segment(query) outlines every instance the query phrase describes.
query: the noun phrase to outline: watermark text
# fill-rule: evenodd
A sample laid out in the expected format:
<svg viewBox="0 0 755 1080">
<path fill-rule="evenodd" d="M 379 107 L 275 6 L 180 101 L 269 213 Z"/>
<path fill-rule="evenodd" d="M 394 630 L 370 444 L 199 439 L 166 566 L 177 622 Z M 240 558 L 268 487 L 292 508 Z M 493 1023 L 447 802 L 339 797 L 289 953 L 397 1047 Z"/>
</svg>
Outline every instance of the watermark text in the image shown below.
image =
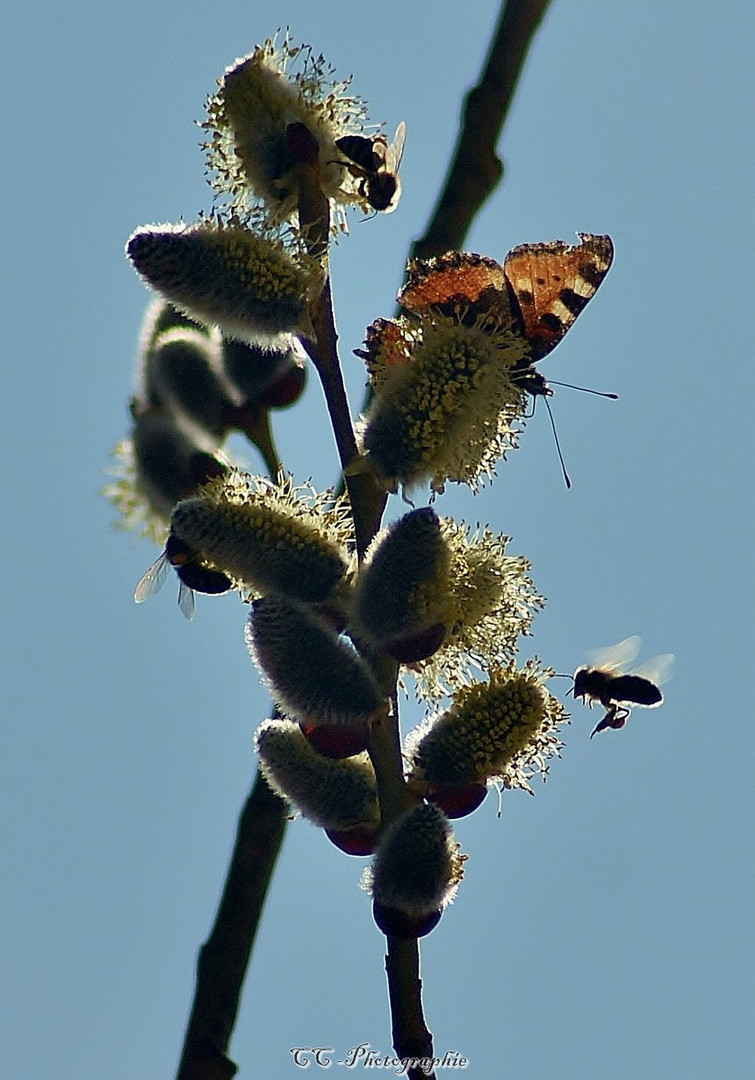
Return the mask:
<svg viewBox="0 0 755 1080">
<path fill-rule="evenodd" d="M 405 1076 L 411 1070 L 419 1070 L 429 1077 L 436 1069 L 466 1069 L 469 1063 L 467 1059 L 455 1050 L 447 1050 L 442 1057 L 413 1057 L 401 1058 L 373 1049 L 369 1043 L 363 1043 L 348 1049 L 344 1057 L 335 1057 L 335 1049 L 331 1046 L 317 1047 L 295 1047 L 290 1050 L 294 1063 L 300 1068 L 305 1069 L 311 1066 L 327 1069 L 333 1065 L 347 1068 L 382 1069 L 391 1070 L 395 1076 Z"/>
</svg>

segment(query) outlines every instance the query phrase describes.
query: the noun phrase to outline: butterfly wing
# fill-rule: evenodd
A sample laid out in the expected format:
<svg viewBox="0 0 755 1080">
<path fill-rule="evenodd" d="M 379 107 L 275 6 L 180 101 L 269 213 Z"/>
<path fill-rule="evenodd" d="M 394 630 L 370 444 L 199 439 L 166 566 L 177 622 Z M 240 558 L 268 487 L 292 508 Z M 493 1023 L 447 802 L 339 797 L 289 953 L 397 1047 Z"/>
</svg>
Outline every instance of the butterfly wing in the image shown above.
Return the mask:
<svg viewBox="0 0 755 1080">
<path fill-rule="evenodd" d="M 522 332 L 531 345 L 531 364 L 540 360 L 556 346 L 595 293 L 607 273 L 613 258 L 613 245 L 609 236 L 578 233 L 580 244 L 573 246 L 561 241 L 521 245 L 511 250 L 504 261 L 505 277 L 521 316 Z"/>
<path fill-rule="evenodd" d="M 508 292 L 503 267 L 492 258 L 464 252 L 449 252 L 441 256 L 426 260 L 413 260 L 408 267 L 408 279 L 396 300 L 406 310 L 420 317 L 434 310 L 450 316 L 466 308 L 497 309 L 508 308 Z"/>
</svg>

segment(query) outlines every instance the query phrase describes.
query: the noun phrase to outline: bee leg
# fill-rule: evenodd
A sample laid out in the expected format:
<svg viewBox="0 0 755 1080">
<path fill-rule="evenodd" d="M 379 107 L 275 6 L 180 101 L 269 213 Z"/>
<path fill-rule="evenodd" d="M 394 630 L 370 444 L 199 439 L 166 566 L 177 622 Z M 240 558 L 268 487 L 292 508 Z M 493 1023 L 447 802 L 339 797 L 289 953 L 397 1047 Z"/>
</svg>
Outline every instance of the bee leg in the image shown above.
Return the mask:
<svg viewBox="0 0 755 1080">
<path fill-rule="evenodd" d="M 590 740 L 596 734 L 608 728 L 618 728 L 624 725 L 626 718 L 629 714 L 629 710 L 621 709 L 617 704 L 612 704 L 607 707 L 606 713 L 590 734 Z M 617 721 L 621 713 L 625 714 L 618 723 Z"/>
</svg>

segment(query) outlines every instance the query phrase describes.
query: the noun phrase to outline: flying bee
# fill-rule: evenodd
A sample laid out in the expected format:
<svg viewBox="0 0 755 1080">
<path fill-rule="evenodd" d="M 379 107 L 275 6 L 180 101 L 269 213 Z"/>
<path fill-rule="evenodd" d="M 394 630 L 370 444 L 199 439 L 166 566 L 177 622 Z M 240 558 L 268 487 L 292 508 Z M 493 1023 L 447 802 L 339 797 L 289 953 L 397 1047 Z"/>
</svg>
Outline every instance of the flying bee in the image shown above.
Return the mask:
<svg viewBox="0 0 755 1080">
<path fill-rule="evenodd" d="M 193 619 L 195 607 L 194 592 L 216 595 L 229 591 L 232 587 L 232 581 L 227 575 L 204 565 L 200 557 L 181 539 L 172 532 L 168 536 L 164 551 L 146 572 L 136 587 L 134 597 L 135 603 L 142 603 L 162 587 L 168 568 L 173 566 L 179 579 L 178 604 L 185 617 L 189 620 Z"/>
<path fill-rule="evenodd" d="M 335 140 L 336 145 L 349 161 L 344 163 L 352 175 L 360 180 L 358 193 L 374 210 L 389 213 L 395 209 L 400 198 L 401 187 L 398 172 L 404 148 L 406 125 L 402 120 L 398 125 L 390 145 L 383 134 L 370 137 L 355 135 L 345 135 Z"/>
<path fill-rule="evenodd" d="M 609 727 L 619 730 L 626 723 L 633 705 L 647 708 L 658 707 L 664 699 L 658 686 L 669 677 L 673 656 L 669 654 L 660 655 L 634 671 L 628 673 L 623 669 L 633 661 L 639 651 L 640 637 L 632 636 L 607 649 L 594 654 L 592 665 L 579 668 L 574 675 L 573 695 L 591 707 L 597 700 L 607 712 L 592 732 L 590 738 Z"/>
</svg>

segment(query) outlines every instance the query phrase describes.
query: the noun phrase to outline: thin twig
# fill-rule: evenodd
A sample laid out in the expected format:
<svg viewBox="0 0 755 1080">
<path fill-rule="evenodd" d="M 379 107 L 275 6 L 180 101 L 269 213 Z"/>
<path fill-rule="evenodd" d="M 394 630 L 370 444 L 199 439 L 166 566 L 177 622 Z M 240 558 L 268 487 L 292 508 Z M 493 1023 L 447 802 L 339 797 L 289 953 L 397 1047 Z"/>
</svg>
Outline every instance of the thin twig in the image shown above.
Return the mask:
<svg viewBox="0 0 755 1080">
<path fill-rule="evenodd" d="M 419 970 L 419 953 L 416 940 L 388 937 L 388 949 L 385 961 L 385 968 L 389 990 L 392 1021 L 392 1035 L 394 1048 L 399 1059 L 430 1059 L 433 1055 L 432 1035 L 424 1020 L 421 992 L 422 986 Z M 409 1080 L 434 1080 L 436 1072 L 411 1066 L 406 1073 Z"/>
<path fill-rule="evenodd" d="M 273 481 L 277 479 L 282 467 L 273 435 L 269 408 L 263 406 L 255 409 L 247 419 L 244 430 L 247 437 L 257 449 L 263 460 L 268 474 Z"/>
<path fill-rule="evenodd" d="M 378 529 L 387 500 L 386 492 L 369 471 L 359 471 L 350 476 L 349 467 L 358 457 L 356 439 L 338 351 L 338 340 L 329 277 L 326 276 L 322 290 L 310 306 L 310 317 L 314 333 L 313 339 L 302 341 L 319 375 L 335 439 L 344 480 L 349 496 L 355 530 L 357 552 L 360 559 Z M 318 164 L 302 166 L 299 172 L 301 191 L 299 207 L 300 225 L 311 254 L 322 257 L 326 265 L 330 225 L 329 204 L 322 191 Z"/>
<path fill-rule="evenodd" d="M 354 524 L 357 552 L 360 560 L 378 528 L 388 496 L 370 472 L 362 471 L 350 476 L 346 469 L 357 459 L 357 445 L 337 348 L 337 340 L 329 278 L 317 302 L 311 306 L 311 317 L 317 340 L 303 342 L 320 378 L 341 464 L 342 474 L 349 497 Z"/>
<path fill-rule="evenodd" d="M 286 821 L 284 801 L 270 789 L 259 772 L 239 819 L 236 841 L 214 926 L 198 957 L 196 989 L 177 1076 L 178 1080 L 231 1080 L 238 1068 L 226 1055 L 235 1022 L 244 980 L 262 909 L 284 833 Z"/>
</svg>

